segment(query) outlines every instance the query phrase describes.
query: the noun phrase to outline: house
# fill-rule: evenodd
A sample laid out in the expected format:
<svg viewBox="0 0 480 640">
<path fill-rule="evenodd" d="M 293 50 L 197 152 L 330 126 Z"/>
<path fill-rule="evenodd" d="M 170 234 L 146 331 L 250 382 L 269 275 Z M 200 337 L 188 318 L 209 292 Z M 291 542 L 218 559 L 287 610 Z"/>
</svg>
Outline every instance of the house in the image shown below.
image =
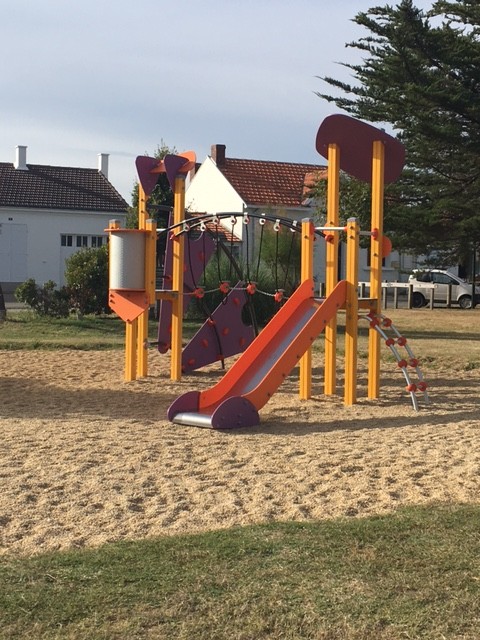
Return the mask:
<svg viewBox="0 0 480 640">
<path fill-rule="evenodd" d="M 318 211 L 310 194 L 313 184 L 319 180 L 327 177 L 327 168 L 321 165 L 231 158 L 226 156 L 226 145 L 216 144 L 211 146 L 211 153 L 199 167 L 187 186 L 186 195 L 186 207 L 191 211 L 203 211 L 212 214 L 230 213 L 233 217 L 251 213 L 277 215 L 299 221 L 306 217 L 318 218 Z M 400 281 L 402 271 L 411 268 L 409 256 L 400 256 L 395 251 L 384 262 L 384 279 Z M 235 235 L 245 242 L 245 231 L 247 227 L 250 232 L 248 240 L 250 257 L 255 254 L 258 244 L 258 233 L 252 232 L 239 218 L 235 224 L 230 226 Z M 324 282 L 324 244 L 316 242 L 314 271 L 317 282 Z M 367 250 L 362 250 L 359 268 L 359 281 L 369 281 L 368 254 Z M 340 278 L 345 275 L 345 252 L 340 249 Z M 227 220 L 222 223 L 226 226 L 230 224 Z M 243 242 L 244 256 L 246 250 Z"/>
<path fill-rule="evenodd" d="M 108 235 L 105 231 L 111 218 L 118 219 L 125 226 L 127 203 L 108 180 L 108 154 L 98 154 L 98 169 L 78 168 L 41 165 L 27 163 L 27 146 L 17 146 L 14 163 L 0 162 L 0 282 L 5 293 L 11 293 L 21 283 L 30 278 L 41 284 L 51 279 L 59 285 L 64 284 L 65 259 L 82 247 L 99 247 L 107 242 Z"/>
</svg>

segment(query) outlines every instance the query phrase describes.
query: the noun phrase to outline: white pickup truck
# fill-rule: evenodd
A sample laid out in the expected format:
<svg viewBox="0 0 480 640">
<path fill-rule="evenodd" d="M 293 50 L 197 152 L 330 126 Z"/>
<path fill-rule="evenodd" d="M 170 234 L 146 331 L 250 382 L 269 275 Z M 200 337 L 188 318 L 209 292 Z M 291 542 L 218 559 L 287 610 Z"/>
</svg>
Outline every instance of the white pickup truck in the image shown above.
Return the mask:
<svg viewBox="0 0 480 640">
<path fill-rule="evenodd" d="M 409 278 L 409 283 L 413 285 L 412 302 L 412 307 L 419 308 L 425 306 L 428 301 L 432 283 L 434 286 L 434 300 L 440 302 L 447 302 L 449 286 L 451 287 L 451 303 L 457 303 L 463 309 L 468 309 L 472 307 L 472 285 L 463 280 L 457 276 L 445 270 L 433 269 L 418 269 L 413 271 Z M 475 286 L 474 306 L 480 302 L 480 287 Z"/>
</svg>

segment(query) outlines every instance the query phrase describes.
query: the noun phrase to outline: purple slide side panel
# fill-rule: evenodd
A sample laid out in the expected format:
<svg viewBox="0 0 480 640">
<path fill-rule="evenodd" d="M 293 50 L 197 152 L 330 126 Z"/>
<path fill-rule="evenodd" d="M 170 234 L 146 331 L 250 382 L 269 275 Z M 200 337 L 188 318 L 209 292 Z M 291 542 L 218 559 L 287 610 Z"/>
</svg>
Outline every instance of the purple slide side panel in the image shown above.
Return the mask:
<svg viewBox="0 0 480 640">
<path fill-rule="evenodd" d="M 258 425 L 260 421 L 259 415 L 257 410 L 249 400 L 240 396 L 235 396 L 226 399 L 215 409 L 211 417 L 211 425 L 213 429 L 228 429 L 244 427 L 249 427 Z"/>
<path fill-rule="evenodd" d="M 239 282 L 230 292 L 224 304 L 221 302 L 185 347 L 182 354 L 182 371 L 186 373 L 231 356 L 243 352 L 255 338 L 255 333 L 252 326 L 245 325 L 242 319 L 242 310 L 246 302 L 245 293 L 239 287 L 243 284 Z"/>
<path fill-rule="evenodd" d="M 179 413 L 188 412 L 194 412 L 198 411 L 199 402 L 198 401 L 200 392 L 196 391 L 190 391 L 178 397 L 170 406 L 168 410 L 168 418 L 171 422 L 175 415 Z"/>
<path fill-rule="evenodd" d="M 139 179 L 140 182 L 147 196 L 151 194 L 157 183 L 159 178 L 159 173 L 154 174 L 150 173 L 160 162 L 158 159 L 145 156 L 138 156 L 136 159 L 136 167 Z"/>
</svg>

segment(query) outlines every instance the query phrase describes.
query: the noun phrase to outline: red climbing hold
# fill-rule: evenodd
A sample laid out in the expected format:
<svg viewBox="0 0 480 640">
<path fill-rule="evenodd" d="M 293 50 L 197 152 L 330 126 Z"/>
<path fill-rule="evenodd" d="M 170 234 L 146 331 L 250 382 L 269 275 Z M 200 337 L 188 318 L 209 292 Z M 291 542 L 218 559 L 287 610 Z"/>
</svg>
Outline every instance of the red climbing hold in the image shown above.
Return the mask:
<svg viewBox="0 0 480 640">
<path fill-rule="evenodd" d="M 249 295 L 253 295 L 256 291 L 256 284 L 254 283 L 249 283 L 246 288 L 246 290 Z"/>
<path fill-rule="evenodd" d="M 419 363 L 419 361 L 415 358 L 411 358 L 409 361 L 409 365 L 412 367 L 417 367 Z"/>
<path fill-rule="evenodd" d="M 417 390 L 417 386 L 415 383 L 411 383 L 406 386 L 406 390 L 409 392 L 414 392 Z"/>
<path fill-rule="evenodd" d="M 387 338 L 385 341 L 386 346 L 389 347 L 394 345 L 395 344 L 395 340 L 392 338 Z"/>
<path fill-rule="evenodd" d="M 405 368 L 407 367 L 407 363 L 406 360 L 402 359 L 398 361 L 398 367 L 401 368 Z"/>
<path fill-rule="evenodd" d="M 219 289 L 221 293 L 225 294 L 226 296 L 230 290 L 230 283 L 226 281 L 225 281 L 221 283 L 220 284 Z"/>
<path fill-rule="evenodd" d="M 428 385 L 427 384 L 425 381 L 420 381 L 417 386 L 418 386 L 418 389 L 423 392 L 424 391 L 426 390 Z"/>
<path fill-rule="evenodd" d="M 398 346 L 405 346 L 406 342 L 407 344 L 407 339 L 405 337 L 401 336 L 397 339 Z"/>
</svg>

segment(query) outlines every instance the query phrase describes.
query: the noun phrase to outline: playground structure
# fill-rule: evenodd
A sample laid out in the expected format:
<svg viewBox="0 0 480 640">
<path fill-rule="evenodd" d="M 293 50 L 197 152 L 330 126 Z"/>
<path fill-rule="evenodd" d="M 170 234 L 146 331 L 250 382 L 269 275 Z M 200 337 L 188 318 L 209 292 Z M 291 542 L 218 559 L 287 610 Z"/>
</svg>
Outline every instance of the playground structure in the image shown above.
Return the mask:
<svg viewBox="0 0 480 640">
<path fill-rule="evenodd" d="M 337 389 L 337 312 L 344 309 L 346 315 L 345 346 L 344 401 L 348 406 L 357 402 L 357 347 L 359 314 L 369 322 L 368 351 L 368 399 L 378 399 L 380 387 L 380 347 L 382 338 L 390 349 L 404 375 L 414 408 L 418 409 L 416 392 L 421 391 L 428 403 L 427 387 L 418 365 L 405 339 L 381 312 L 382 259 L 390 247 L 383 233 L 383 184 L 396 180 L 402 171 L 404 160 L 404 148 L 398 141 L 381 130 L 347 116 L 335 115 L 325 119 L 317 132 L 316 150 L 328 160 L 327 189 L 327 217 L 325 226 L 315 228 L 311 220 L 303 219 L 301 226 L 301 284 L 257 337 L 240 335 L 241 323 L 235 328 L 236 343 L 232 353 L 244 352 L 217 385 L 202 392 L 194 391 L 181 395 L 170 407 L 168 417 L 172 422 L 214 428 L 231 428 L 259 424 L 259 411 L 294 367 L 300 362 L 300 399 L 309 399 L 312 394 L 312 343 L 319 333 L 325 332 L 325 395 L 334 395 Z M 196 358 L 182 359 L 182 324 L 186 273 L 185 244 L 190 225 L 185 219 L 185 176 L 192 166 L 195 157 L 190 153 L 179 156 L 166 156 L 163 161 L 142 157 L 137 159 L 139 182 L 139 230 L 120 230 L 115 222 L 111 222 L 110 305 L 126 323 L 125 380 L 147 375 L 146 351 L 143 347 L 148 336 L 148 308 L 156 299 L 171 305 L 171 380 L 179 380 L 189 361 L 195 362 Z M 166 172 L 174 193 L 173 225 L 168 229 L 171 241 L 171 289 L 155 291 L 153 270 L 156 231 L 154 223 L 146 218 L 146 199 L 153 189 L 160 172 Z M 340 169 L 372 185 L 371 231 L 361 231 L 356 218 L 350 218 L 345 226 L 339 225 L 339 181 Z M 313 265 L 313 242 L 319 232 L 326 238 L 326 266 L 325 299 L 316 298 L 314 294 Z M 359 239 L 361 234 L 370 236 L 371 266 L 369 299 L 358 298 Z M 337 272 L 339 237 L 346 232 L 347 264 L 345 280 L 338 281 Z M 244 291 L 255 292 L 254 283 L 240 283 L 229 292 L 238 319 L 243 305 L 241 297 Z M 217 323 L 210 319 L 202 330 L 196 344 L 212 344 L 205 332 Z M 142 264 L 135 273 L 127 268 L 126 253 Z M 208 220 L 219 222 L 219 215 L 200 217 L 196 222 L 202 230 Z M 418 374 L 419 384 L 412 383 L 409 367 Z M 401 358 L 397 346 L 407 349 L 408 359 Z M 227 316 L 231 325 L 235 314 L 228 312 Z M 210 360 L 220 359 L 218 353 L 209 356 Z M 390 329 L 395 337 L 386 336 Z"/>
</svg>

